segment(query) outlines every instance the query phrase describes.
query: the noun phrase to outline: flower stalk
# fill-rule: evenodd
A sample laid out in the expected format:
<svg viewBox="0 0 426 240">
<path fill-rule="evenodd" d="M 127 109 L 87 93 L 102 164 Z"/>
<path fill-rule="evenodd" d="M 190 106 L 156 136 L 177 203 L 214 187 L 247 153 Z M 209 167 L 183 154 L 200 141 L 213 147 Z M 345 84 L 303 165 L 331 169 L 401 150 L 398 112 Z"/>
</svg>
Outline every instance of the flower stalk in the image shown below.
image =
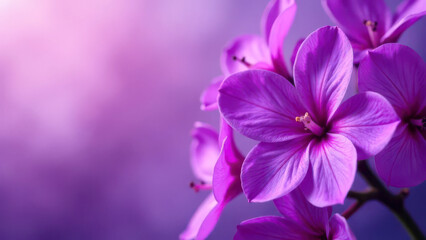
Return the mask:
<svg viewBox="0 0 426 240">
<path fill-rule="evenodd" d="M 363 160 L 358 162 L 358 171 L 371 187 L 372 188 L 364 192 L 360 192 L 350 191 L 347 197 L 356 199 L 357 201 L 346 210 L 342 215 L 346 218 L 348 218 L 358 210 L 362 205 L 371 200 L 376 200 L 380 202 L 390 209 L 398 219 L 410 235 L 413 240 L 424 240 L 425 237 L 421 230 L 404 206 L 404 201 L 409 192 L 408 189 L 402 189 L 400 193 L 394 194 L 389 191 L 372 171 L 367 161 Z"/>
</svg>

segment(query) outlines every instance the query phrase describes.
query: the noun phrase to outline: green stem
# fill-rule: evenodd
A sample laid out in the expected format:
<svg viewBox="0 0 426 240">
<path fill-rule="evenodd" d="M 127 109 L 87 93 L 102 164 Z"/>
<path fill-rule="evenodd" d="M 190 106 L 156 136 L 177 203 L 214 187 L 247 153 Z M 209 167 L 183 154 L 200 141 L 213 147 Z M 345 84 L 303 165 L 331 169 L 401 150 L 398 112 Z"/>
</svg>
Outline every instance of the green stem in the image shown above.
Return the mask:
<svg viewBox="0 0 426 240">
<path fill-rule="evenodd" d="M 378 200 L 390 209 L 394 213 L 410 235 L 412 239 L 419 240 L 426 240 L 422 232 L 414 220 L 411 216 L 406 209 L 404 205 L 404 200 L 408 194 L 408 189 L 403 189 L 400 193 L 396 195 L 391 193 L 382 183 L 373 172 L 369 166 L 367 160 L 363 160 L 358 162 L 358 171 L 362 176 L 369 184 L 373 188 L 366 192 L 355 192 L 351 191 L 348 195 L 349 197 L 357 199 L 357 202 L 346 211 L 345 212 L 348 217 L 349 217 L 355 212 L 351 212 L 351 208 L 355 208 L 355 211 L 360 207 L 366 202 L 372 200 Z"/>
</svg>

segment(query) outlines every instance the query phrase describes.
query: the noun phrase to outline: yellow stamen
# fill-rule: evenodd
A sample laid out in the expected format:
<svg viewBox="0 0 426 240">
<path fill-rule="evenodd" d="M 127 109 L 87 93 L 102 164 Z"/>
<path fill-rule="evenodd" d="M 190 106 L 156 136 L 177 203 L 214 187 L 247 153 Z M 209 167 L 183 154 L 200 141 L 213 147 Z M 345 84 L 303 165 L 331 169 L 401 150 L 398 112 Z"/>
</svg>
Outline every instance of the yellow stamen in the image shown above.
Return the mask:
<svg viewBox="0 0 426 240">
<path fill-rule="evenodd" d="M 323 134 L 324 130 L 324 129 L 316 124 L 309 115 L 309 114 L 307 111 L 303 116 L 295 117 L 295 120 L 304 124 L 304 128 L 305 130 L 309 130 L 313 133 L 319 136 Z"/>
</svg>

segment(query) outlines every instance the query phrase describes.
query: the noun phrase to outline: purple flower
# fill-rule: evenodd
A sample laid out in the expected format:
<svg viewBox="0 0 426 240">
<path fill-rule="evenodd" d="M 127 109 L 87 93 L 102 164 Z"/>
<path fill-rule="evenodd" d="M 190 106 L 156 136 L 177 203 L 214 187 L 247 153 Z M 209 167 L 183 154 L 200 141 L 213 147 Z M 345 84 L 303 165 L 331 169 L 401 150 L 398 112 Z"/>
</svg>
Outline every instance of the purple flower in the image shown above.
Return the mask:
<svg viewBox="0 0 426 240">
<path fill-rule="evenodd" d="M 342 29 L 351 41 L 354 51 L 354 59 L 355 63 L 360 62 L 369 49 L 373 49 L 384 43 L 396 42 L 405 30 L 426 14 L 426 0 L 406 0 L 399 5 L 393 17 L 391 12 L 383 0 L 323 0 L 323 5 L 327 12 Z"/>
<path fill-rule="evenodd" d="M 290 80 L 291 75 L 285 64 L 283 53 L 283 43 L 293 22 L 296 12 L 297 7 L 294 0 L 271 0 L 267 6 L 263 14 L 261 22 L 263 36 L 251 35 L 245 35 L 237 38 L 228 45 L 223 52 L 221 60 L 222 70 L 225 76 L 249 69 L 263 69 L 277 72 Z"/>
<path fill-rule="evenodd" d="M 217 109 L 217 101 L 218 89 L 224 78 L 234 73 L 250 69 L 262 69 L 276 72 L 282 75 L 289 80 L 293 78 L 285 63 L 283 53 L 283 44 L 284 40 L 287 35 L 295 16 L 297 7 L 294 0 L 271 0 L 267 6 L 262 17 L 262 28 L 263 36 L 253 35 L 245 35 L 238 37 L 230 42 L 224 50 L 221 57 L 221 65 L 223 76 L 216 77 L 207 89 L 203 93 L 201 97 L 201 110 L 212 110 Z M 292 60 L 292 64 L 297 51 L 301 41 L 299 42 L 294 49 Z"/>
<path fill-rule="evenodd" d="M 222 122 L 221 130 L 219 135 L 210 125 L 197 122 L 192 132 L 193 139 L 191 147 L 191 163 L 195 176 L 202 182 L 199 184 L 191 183 L 191 187 L 196 191 L 205 190 L 213 190 L 195 212 L 184 232 L 180 234 L 180 239 L 205 239 L 211 232 L 215 226 L 226 204 L 242 192 L 240 178 L 241 166 L 244 158 L 237 149 L 233 140 L 232 128 L 223 121 Z"/>
<path fill-rule="evenodd" d="M 290 240 L 314 240 L 316 239 L 321 240 L 325 239 L 332 240 L 354 240 L 355 238 L 346 221 L 341 215 L 337 214 L 332 215 L 332 207 L 319 208 L 314 206 L 308 202 L 300 191 L 296 190 L 290 194 L 275 200 L 274 202 L 277 208 L 284 217 L 268 216 L 251 219 L 243 222 L 237 226 L 237 232 L 233 240 L 271 240 L 275 239 Z"/>
<path fill-rule="evenodd" d="M 244 162 L 241 176 L 244 193 L 250 201 L 263 202 L 283 196 L 299 186 L 308 200 L 313 204 L 320 207 L 342 203 L 354 179 L 357 159 L 364 159 L 379 153 L 390 140 L 399 120 L 394 110 L 387 100 L 377 93 L 369 92 L 355 95 L 341 104 L 351 76 L 353 61 L 352 49 L 347 38 L 341 30 L 336 27 L 323 27 L 312 33 L 301 45 L 294 65 L 295 87 L 280 75 L 265 70 L 250 70 L 232 75 L 225 80 L 219 91 L 219 107 L 222 114 L 231 126 L 246 136 L 261 142 L 251 150 Z"/>
<path fill-rule="evenodd" d="M 425 128 L 426 116 L 426 97 L 425 93 L 426 85 L 426 64 L 418 54 L 408 47 L 398 44 L 386 44 L 376 49 L 369 52 L 365 59 L 361 62 L 359 70 L 359 87 L 360 91 L 374 91 L 384 96 L 393 106 L 402 121 L 398 126 L 394 136 L 386 148 L 375 157 L 376 166 L 379 176 L 389 185 L 397 187 L 408 187 L 417 185 L 423 182 L 426 178 L 426 132 Z"/>
</svg>

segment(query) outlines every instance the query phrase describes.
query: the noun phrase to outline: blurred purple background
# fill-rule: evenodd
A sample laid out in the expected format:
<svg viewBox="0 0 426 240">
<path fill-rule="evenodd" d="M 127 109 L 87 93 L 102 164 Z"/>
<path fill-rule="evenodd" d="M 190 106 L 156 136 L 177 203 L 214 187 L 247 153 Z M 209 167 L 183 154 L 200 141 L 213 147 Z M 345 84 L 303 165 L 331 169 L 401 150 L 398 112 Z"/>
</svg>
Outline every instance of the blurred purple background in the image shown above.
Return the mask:
<svg viewBox="0 0 426 240">
<path fill-rule="evenodd" d="M 194 180 L 189 163 L 190 130 L 194 121 L 204 121 L 218 127 L 218 113 L 199 111 L 199 95 L 212 78 L 220 74 L 219 57 L 224 46 L 229 40 L 241 34 L 260 34 L 260 18 L 267 1 L 225 0 L 204 1 L 194 0 L 72 0 L 57 1 L 53 0 L 0 0 L 0 239 L 112 239 L 176 239 L 206 193 L 194 193 L 189 187 L 189 182 Z M 369 203 L 348 221 L 359 239 L 409 239 L 404 230 L 388 210 L 376 203 Z M 244 197 L 240 196 L 228 206 L 210 239 L 231 239 L 239 222 L 252 217 L 277 213 L 272 204 L 248 204 Z M 318 1 L 299 1 L 296 20 L 285 43 L 287 61 L 297 40 L 324 25 L 332 25 Z M 403 35 L 401 42 L 411 47 L 426 59 L 426 22 L 423 18 Z M 426 232 L 425 184 L 412 189 L 406 206 Z M 238 144 L 246 153 L 254 143 L 238 136 Z M 387 1 L 393 10 L 400 0 Z M 363 181 L 357 181 L 354 188 L 363 189 Z M 345 207 L 339 206 L 335 210 L 341 211 Z"/>
</svg>

